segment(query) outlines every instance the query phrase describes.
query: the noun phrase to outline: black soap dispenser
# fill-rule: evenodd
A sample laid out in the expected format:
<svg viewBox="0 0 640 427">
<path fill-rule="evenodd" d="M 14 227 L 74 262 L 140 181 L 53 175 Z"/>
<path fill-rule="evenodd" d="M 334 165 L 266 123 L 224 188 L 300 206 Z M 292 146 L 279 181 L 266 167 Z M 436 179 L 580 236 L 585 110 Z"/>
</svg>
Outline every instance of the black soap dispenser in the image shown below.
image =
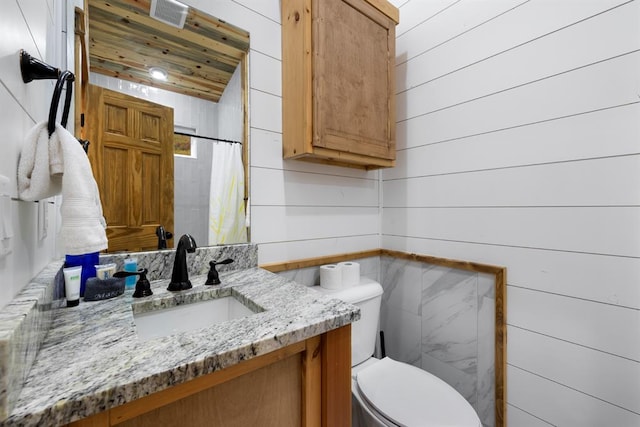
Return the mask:
<svg viewBox="0 0 640 427">
<path fill-rule="evenodd" d="M 127 277 L 136 275 L 140 276 L 135 286 L 135 290 L 132 297 L 137 298 L 144 297 L 152 295 L 153 293 L 151 289 L 150 283 L 146 277 L 148 270 L 145 268 L 137 270 L 136 272 L 119 271 L 112 276 L 117 277 Z"/>
</svg>

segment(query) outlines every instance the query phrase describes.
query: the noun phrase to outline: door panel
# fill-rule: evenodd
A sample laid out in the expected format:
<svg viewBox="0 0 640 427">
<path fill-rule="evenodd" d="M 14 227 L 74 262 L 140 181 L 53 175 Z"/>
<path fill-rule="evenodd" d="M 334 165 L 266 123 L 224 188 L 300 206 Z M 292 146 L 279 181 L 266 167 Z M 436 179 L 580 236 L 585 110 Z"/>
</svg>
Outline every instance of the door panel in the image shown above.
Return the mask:
<svg viewBox="0 0 640 427">
<path fill-rule="evenodd" d="M 174 226 L 173 131 L 173 109 L 89 84 L 88 123 L 88 134 L 91 144 L 90 160 L 101 194 L 104 214 L 107 222 L 108 252 L 152 250 L 157 248 L 156 226 L 163 225 L 167 231 L 173 231 Z"/>
<path fill-rule="evenodd" d="M 365 1 L 341 0 L 324 0 L 313 2 L 314 12 L 313 43 L 316 72 L 313 81 L 314 96 L 317 101 L 314 111 L 314 146 L 391 160 L 395 159 L 395 150 L 392 117 L 393 81 L 394 63 L 395 24 L 391 19 Z"/>
<path fill-rule="evenodd" d="M 159 214 L 161 211 L 161 192 L 155 190 L 156 183 L 160 181 L 161 157 L 154 154 L 143 154 L 142 159 L 142 195 L 141 199 L 146 201 L 142 206 L 142 224 L 150 225 L 157 224 L 161 221 Z"/>
<path fill-rule="evenodd" d="M 128 223 L 128 214 L 127 210 L 122 208 L 119 202 L 122 195 L 127 193 L 127 181 L 123 175 L 118 173 L 113 173 L 103 176 L 102 183 L 98 182 L 100 190 L 103 207 L 103 212 L 109 226 L 116 226 L 125 227 Z M 127 163 L 128 159 L 127 154 L 127 150 L 106 146 L 102 150 L 104 170 L 111 171 L 117 170 Z M 95 144 L 91 149 L 96 149 Z"/>
</svg>

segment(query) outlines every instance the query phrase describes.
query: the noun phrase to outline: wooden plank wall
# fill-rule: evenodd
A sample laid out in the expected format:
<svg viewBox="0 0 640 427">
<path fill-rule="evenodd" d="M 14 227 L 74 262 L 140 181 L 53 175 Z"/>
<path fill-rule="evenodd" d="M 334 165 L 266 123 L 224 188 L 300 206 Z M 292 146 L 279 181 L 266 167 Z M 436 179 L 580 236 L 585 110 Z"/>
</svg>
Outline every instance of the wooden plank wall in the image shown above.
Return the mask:
<svg viewBox="0 0 640 427">
<path fill-rule="evenodd" d="M 576 1 L 512 0 L 479 2 L 467 0 L 396 0 L 401 22 L 397 30 L 398 167 L 382 172 L 382 248 L 507 266 L 509 272 L 507 292 L 508 349 L 507 421 L 510 426 L 640 426 L 640 129 L 640 2 L 621 0 Z"/>
</svg>

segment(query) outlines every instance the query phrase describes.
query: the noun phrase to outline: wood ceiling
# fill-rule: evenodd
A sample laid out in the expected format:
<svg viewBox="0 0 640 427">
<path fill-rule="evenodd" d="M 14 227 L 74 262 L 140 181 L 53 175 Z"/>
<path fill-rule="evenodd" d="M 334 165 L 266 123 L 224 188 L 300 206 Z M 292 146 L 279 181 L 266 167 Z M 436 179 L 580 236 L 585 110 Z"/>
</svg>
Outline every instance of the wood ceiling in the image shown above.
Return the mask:
<svg viewBox="0 0 640 427">
<path fill-rule="evenodd" d="M 190 7 L 183 30 L 168 25 L 149 16 L 151 0 L 88 0 L 89 50 L 90 71 L 215 102 L 218 101 L 234 71 L 249 49 L 249 35 L 246 31 Z M 152 80 L 148 71 L 151 66 L 161 67 L 169 72 L 167 81 Z"/>
</svg>

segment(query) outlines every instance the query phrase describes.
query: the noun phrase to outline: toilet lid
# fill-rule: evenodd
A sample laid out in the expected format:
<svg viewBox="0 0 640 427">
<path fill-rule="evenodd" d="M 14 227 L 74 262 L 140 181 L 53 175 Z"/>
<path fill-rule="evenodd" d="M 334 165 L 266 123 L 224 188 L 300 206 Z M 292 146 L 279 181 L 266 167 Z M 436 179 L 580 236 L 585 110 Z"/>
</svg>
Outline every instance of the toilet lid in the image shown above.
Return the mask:
<svg viewBox="0 0 640 427">
<path fill-rule="evenodd" d="M 476 427 L 480 425 L 479 418 L 469 403 L 454 389 L 446 383 L 433 375 L 419 368 L 386 357 L 358 372 L 356 379 L 359 390 L 368 403 L 381 414 L 400 426 L 414 426 L 435 425 L 439 426 Z"/>
</svg>

